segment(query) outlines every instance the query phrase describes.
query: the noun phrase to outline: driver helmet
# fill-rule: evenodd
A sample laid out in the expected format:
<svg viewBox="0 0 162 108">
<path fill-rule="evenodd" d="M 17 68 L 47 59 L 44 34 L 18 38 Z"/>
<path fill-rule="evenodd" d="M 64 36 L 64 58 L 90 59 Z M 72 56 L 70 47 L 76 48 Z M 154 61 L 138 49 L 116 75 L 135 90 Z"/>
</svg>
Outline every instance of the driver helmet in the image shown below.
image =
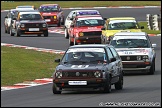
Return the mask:
<svg viewBox="0 0 162 108">
<path fill-rule="evenodd" d="M 122 39 L 118 40 L 116 40 L 116 43 L 119 44 L 124 44 L 124 40 Z"/>
<path fill-rule="evenodd" d="M 80 52 L 73 52 L 73 58 L 76 59 L 81 59 L 82 55 L 82 53 Z"/>
</svg>

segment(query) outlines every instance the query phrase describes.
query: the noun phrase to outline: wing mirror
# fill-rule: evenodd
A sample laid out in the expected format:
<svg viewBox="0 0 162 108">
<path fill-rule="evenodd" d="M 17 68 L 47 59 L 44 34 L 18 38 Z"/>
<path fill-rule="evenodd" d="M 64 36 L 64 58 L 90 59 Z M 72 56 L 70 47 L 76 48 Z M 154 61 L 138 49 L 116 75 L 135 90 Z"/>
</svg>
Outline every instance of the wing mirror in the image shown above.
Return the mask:
<svg viewBox="0 0 162 108">
<path fill-rule="evenodd" d="M 152 44 L 152 47 L 155 48 L 156 46 L 156 44 Z"/>
<path fill-rule="evenodd" d="M 104 26 L 102 29 L 101 27 L 101 30 L 105 30 Z"/>
<path fill-rule="evenodd" d="M 141 26 L 141 29 L 144 29 L 144 26 Z"/>
<path fill-rule="evenodd" d="M 74 27 L 74 24 L 71 24 L 70 27 Z"/>
<path fill-rule="evenodd" d="M 55 59 L 55 62 L 58 63 L 60 62 L 60 59 Z"/>
<path fill-rule="evenodd" d="M 113 62 L 116 61 L 116 58 L 113 58 L 109 61 Z"/>
</svg>

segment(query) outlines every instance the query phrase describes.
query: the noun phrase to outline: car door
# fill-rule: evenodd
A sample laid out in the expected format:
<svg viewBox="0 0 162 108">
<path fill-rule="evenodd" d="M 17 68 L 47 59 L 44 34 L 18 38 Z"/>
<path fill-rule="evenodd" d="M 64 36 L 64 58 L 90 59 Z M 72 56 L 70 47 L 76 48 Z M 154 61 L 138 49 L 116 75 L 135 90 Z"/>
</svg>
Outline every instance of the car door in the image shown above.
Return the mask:
<svg viewBox="0 0 162 108">
<path fill-rule="evenodd" d="M 110 60 L 114 58 L 112 53 L 109 47 L 106 47 L 106 51 L 108 56 L 109 67 L 108 68 L 110 73 L 112 77 L 112 80 L 114 78 L 116 71 L 116 66 L 115 62 L 110 62 L 112 61 Z"/>
<path fill-rule="evenodd" d="M 65 26 L 66 28 L 70 28 L 70 27 L 72 20 L 69 20 L 74 16 L 71 16 L 75 13 L 74 12 L 73 10 L 72 12 L 70 12 L 65 21 Z"/>
<path fill-rule="evenodd" d="M 115 76 L 118 76 L 122 70 L 122 62 L 120 57 L 117 52 L 114 48 L 115 47 L 110 47 L 110 49 L 113 55 L 116 59 L 115 64 L 115 74 L 114 72 Z"/>
</svg>

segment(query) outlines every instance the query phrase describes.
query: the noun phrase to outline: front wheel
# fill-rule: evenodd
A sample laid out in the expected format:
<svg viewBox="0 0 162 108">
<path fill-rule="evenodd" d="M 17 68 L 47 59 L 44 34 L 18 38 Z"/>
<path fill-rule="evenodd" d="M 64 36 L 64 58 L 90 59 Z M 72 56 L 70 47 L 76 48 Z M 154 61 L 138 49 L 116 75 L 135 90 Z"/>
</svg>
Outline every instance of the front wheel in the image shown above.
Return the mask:
<svg viewBox="0 0 162 108">
<path fill-rule="evenodd" d="M 20 37 L 20 32 L 16 29 L 15 37 L 16 35 L 16 37 Z"/>
<path fill-rule="evenodd" d="M 119 81 L 116 83 L 115 84 L 115 88 L 116 90 L 120 90 L 123 89 L 123 74 L 122 71 L 119 77 Z"/>
<path fill-rule="evenodd" d="M 57 87 L 57 86 L 54 82 L 52 88 L 53 94 L 61 94 L 62 91 L 61 91 L 59 87 Z"/>
<path fill-rule="evenodd" d="M 65 38 L 68 39 L 69 39 L 69 36 L 68 31 L 65 27 Z"/>
<path fill-rule="evenodd" d="M 12 31 L 12 26 L 10 29 L 10 36 L 14 36 L 14 33 Z"/>
<path fill-rule="evenodd" d="M 72 42 L 70 36 L 69 39 L 69 45 L 71 46 L 75 44 Z"/>
<path fill-rule="evenodd" d="M 48 37 L 48 30 L 44 32 L 44 37 Z"/>
<path fill-rule="evenodd" d="M 103 92 L 106 93 L 110 93 L 111 91 L 111 79 L 112 78 L 108 77 L 106 82 L 105 83 Z"/>
<path fill-rule="evenodd" d="M 155 61 L 153 61 L 150 69 L 148 73 L 149 75 L 153 75 L 155 71 Z"/>
</svg>

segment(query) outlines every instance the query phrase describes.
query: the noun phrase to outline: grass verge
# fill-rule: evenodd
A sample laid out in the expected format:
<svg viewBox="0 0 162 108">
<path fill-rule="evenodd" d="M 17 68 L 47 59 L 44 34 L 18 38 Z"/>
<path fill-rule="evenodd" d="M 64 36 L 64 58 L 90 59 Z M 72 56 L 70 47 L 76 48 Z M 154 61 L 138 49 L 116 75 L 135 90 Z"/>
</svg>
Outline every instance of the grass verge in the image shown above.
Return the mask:
<svg viewBox="0 0 162 108">
<path fill-rule="evenodd" d="M 50 78 L 52 75 L 54 71 L 57 64 L 54 61 L 55 58 L 61 58 L 62 55 L 58 54 L 53 54 L 44 52 L 40 52 L 32 50 L 28 50 L 20 48 L 11 47 L 1 46 L 1 86 L 5 86 L 12 85 L 18 83 L 20 83 L 26 80 L 32 80 L 40 78 Z"/>
<path fill-rule="evenodd" d="M 140 26 L 144 26 L 144 30 L 143 28 L 142 31 L 147 33 L 150 34 L 161 34 L 161 31 L 159 30 L 155 31 L 157 30 L 149 30 L 147 26 L 147 22 L 138 22 Z"/>
<path fill-rule="evenodd" d="M 13 2 L 2 2 L 1 0 L 1 10 L 12 9 L 14 9 L 16 6 L 21 5 L 33 5 L 38 8 L 41 4 L 55 4 L 55 3 L 60 5 L 62 8 L 77 7 L 104 7 L 115 6 L 113 7 L 118 6 L 161 6 L 161 1 L 146 1 L 148 2 L 144 1 L 98 1 L 100 2 L 92 1 L 34 1 L 34 4 L 33 1 L 29 1 L 25 2 L 24 1 L 18 2 L 19 1 Z"/>
</svg>

